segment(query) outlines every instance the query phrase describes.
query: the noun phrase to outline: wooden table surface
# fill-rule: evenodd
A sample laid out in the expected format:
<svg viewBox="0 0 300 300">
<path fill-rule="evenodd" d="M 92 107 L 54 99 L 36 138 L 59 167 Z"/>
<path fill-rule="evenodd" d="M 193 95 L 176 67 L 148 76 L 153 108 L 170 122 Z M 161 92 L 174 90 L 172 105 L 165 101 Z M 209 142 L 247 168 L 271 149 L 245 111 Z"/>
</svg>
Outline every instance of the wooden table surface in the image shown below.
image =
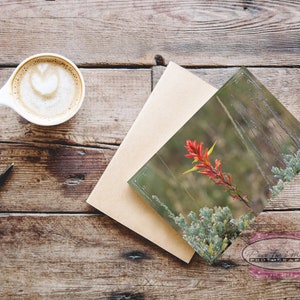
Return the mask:
<svg viewBox="0 0 300 300">
<path fill-rule="evenodd" d="M 243 64 L 300 120 L 300 2 L 296 0 L 214 0 L 167 1 L 147 0 L 98 1 L 94 0 L 52 1 L 20 1 L 0 0 L 0 82 L 2 86 L 17 65 L 28 56 L 42 52 L 54 52 L 68 57 L 80 67 L 86 82 L 86 99 L 79 113 L 67 123 L 52 127 L 41 127 L 28 123 L 9 108 L 0 107 L 0 166 L 3 170 L 7 164 L 14 162 L 15 166 L 7 181 L 0 186 L 0 272 L 0 299 L 247 299 L 299 299 L 300 279 L 254 279 L 249 272 L 249 264 L 241 258 L 241 252 L 252 233 L 263 232 L 300 233 L 300 182 L 299 177 L 260 214 L 254 225 L 225 252 L 216 266 L 210 266 L 195 254 L 190 264 L 184 263 L 88 205 L 86 200 L 134 121 L 167 63 L 171 61 L 190 69 L 218 89 Z"/>
</svg>

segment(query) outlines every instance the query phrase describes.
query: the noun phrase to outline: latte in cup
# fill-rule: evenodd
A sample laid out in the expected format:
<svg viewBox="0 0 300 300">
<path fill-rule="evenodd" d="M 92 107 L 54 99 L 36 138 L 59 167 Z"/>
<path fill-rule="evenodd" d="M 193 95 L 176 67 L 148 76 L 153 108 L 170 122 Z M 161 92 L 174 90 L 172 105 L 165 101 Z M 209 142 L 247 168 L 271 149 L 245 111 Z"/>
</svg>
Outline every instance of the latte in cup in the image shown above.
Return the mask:
<svg viewBox="0 0 300 300">
<path fill-rule="evenodd" d="M 33 56 L 23 63 L 16 71 L 12 78 L 11 85 L 12 93 L 15 99 L 18 112 L 27 119 L 33 119 L 35 123 L 43 125 L 54 125 L 62 122 L 73 116 L 78 110 L 81 105 L 84 95 L 84 86 L 83 79 L 77 67 L 70 61 L 60 56 L 52 54 L 42 54 L 44 55 Z"/>
</svg>

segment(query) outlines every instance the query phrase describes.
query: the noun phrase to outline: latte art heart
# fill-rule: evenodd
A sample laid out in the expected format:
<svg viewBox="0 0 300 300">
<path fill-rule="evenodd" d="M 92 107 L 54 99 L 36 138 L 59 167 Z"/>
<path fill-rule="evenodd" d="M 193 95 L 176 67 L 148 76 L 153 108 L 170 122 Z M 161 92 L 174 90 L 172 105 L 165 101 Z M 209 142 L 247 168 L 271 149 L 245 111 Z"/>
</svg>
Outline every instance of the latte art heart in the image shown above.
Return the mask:
<svg viewBox="0 0 300 300">
<path fill-rule="evenodd" d="M 58 123 L 64 117 L 72 116 L 79 108 L 83 98 L 84 90 L 80 75 L 76 68 L 62 58 L 56 56 L 44 55 L 44 56 L 28 60 L 18 71 L 14 76 L 12 88 L 14 95 L 19 106 L 19 111 L 24 115 L 29 115 L 34 118 L 36 123 L 47 124 L 49 119 L 52 123 Z"/>
<path fill-rule="evenodd" d="M 47 64 L 43 63 L 45 64 L 40 64 L 35 68 L 31 71 L 30 82 L 31 86 L 34 91 L 40 95 L 45 98 L 49 98 L 53 97 L 59 86 L 59 75 L 57 71 L 52 67 L 52 68 Z"/>
</svg>

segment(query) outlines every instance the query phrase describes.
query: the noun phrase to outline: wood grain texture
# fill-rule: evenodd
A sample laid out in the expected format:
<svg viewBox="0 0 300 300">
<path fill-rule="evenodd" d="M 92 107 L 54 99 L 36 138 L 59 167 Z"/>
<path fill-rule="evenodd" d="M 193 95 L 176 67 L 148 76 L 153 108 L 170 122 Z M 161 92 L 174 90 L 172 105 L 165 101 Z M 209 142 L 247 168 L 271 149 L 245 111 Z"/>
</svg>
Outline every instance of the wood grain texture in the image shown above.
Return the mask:
<svg viewBox="0 0 300 300">
<path fill-rule="evenodd" d="M 9 108 L 1 107 L 0 114 L 0 142 L 11 142 L 33 143 L 37 142 L 79 145 L 84 145 L 92 147 L 100 147 L 108 144 L 113 145 L 118 145 L 122 141 L 144 104 L 151 91 L 151 70 L 147 69 L 139 69 L 135 70 L 127 69 L 81 69 L 86 85 L 86 96 L 83 104 L 77 115 L 69 121 L 58 126 L 46 127 L 38 126 L 31 124 L 19 116 Z M 14 69 L 8 69 L 0 70 L 0 84 L 4 84 Z"/>
<path fill-rule="evenodd" d="M 292 66 L 300 64 L 299 47 L 300 30 L 299 26 L 300 12 L 300 5 L 298 0 L 274 0 L 246 1 L 242 0 L 214 1 L 199 0 L 187 1 L 158 1 L 154 0 L 100 1 L 91 0 L 85 1 L 15 1 L 3 0 L 0 4 L 0 43 L 0 65 L 16 65 L 19 61 L 32 54 L 40 52 L 57 52 L 70 58 L 80 65 L 154 65 L 156 55 L 161 55 L 165 62 L 172 60 L 184 65 L 201 66 L 255 65 Z"/>
<path fill-rule="evenodd" d="M 265 208 L 265 210 L 278 210 L 291 209 L 295 209 L 300 210 L 300 174 L 298 174 L 295 179 L 291 182 L 285 185 L 284 192 L 283 191 L 268 204 Z"/>
<path fill-rule="evenodd" d="M 87 198 L 115 152 L 114 147 L 108 147 L 105 149 L 95 149 L 89 148 L 47 144 L 43 143 L 32 146 L 28 146 L 20 144 L 0 144 L 1 165 L 5 161 L 9 162 L 14 162 L 14 168 L 5 182 L 0 188 L 0 211 L 5 212 L 9 211 L 14 212 L 68 212 L 93 211 L 92 207 L 85 202 Z"/>
<path fill-rule="evenodd" d="M 220 299 L 220 292 L 224 298 L 235 299 L 297 299 L 300 283 L 294 279 L 276 280 L 256 280 L 249 275 L 248 265 L 241 257 L 241 252 L 252 232 L 239 239 L 225 253 L 217 265 L 212 267 L 196 256 L 188 266 L 154 246 L 115 222 L 106 217 L 97 215 L 7 215 L 0 217 L 0 247 L 2 257 L 0 261 L 1 271 L 0 275 L 1 287 L 0 294 L 1 298 L 26 299 L 60 299 L 66 296 L 73 299 L 203 299 Z M 288 213 L 263 213 L 257 221 L 256 231 L 267 232 L 279 230 L 285 232 L 299 232 L 300 214 Z M 287 227 L 282 227 L 283 222 Z"/>
</svg>

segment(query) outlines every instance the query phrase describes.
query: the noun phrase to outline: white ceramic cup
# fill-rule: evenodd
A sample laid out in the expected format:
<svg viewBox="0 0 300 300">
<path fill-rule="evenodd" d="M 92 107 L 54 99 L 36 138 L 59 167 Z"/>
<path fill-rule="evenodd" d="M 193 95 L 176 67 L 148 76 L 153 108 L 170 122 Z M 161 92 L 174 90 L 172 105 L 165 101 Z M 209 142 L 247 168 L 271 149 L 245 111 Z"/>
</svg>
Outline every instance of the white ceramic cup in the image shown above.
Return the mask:
<svg viewBox="0 0 300 300">
<path fill-rule="evenodd" d="M 37 125 L 48 126 L 56 125 L 65 122 L 74 116 L 80 108 L 84 99 L 85 91 L 85 86 L 82 74 L 74 63 L 68 59 L 60 55 L 51 53 L 42 53 L 30 57 L 21 62 L 15 70 L 7 82 L 0 90 L 0 105 L 5 105 L 11 108 L 28 121 Z"/>
</svg>

